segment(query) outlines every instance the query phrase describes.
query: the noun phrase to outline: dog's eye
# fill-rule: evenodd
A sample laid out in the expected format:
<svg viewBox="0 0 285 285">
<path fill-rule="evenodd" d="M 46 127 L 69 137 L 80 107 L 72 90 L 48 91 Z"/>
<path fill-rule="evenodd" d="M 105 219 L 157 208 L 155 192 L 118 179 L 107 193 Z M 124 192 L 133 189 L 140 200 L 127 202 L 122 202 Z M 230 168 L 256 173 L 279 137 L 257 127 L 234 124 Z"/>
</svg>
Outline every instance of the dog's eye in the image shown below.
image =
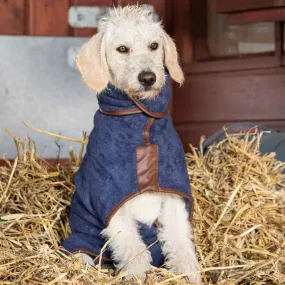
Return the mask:
<svg viewBox="0 0 285 285">
<path fill-rule="evenodd" d="M 156 50 L 158 47 L 159 46 L 158 43 L 155 42 L 151 44 L 150 47 L 151 50 Z"/>
<path fill-rule="evenodd" d="M 128 53 L 129 52 L 129 48 L 128 48 L 125 46 L 121 46 L 117 48 L 117 51 L 121 53 Z"/>
</svg>

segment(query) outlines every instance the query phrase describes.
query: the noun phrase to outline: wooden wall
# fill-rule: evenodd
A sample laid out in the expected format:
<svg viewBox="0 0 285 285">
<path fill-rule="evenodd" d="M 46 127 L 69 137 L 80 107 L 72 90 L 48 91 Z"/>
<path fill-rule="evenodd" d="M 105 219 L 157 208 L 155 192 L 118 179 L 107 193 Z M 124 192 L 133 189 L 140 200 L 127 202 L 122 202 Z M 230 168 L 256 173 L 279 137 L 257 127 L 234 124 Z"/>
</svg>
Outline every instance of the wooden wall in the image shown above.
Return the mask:
<svg viewBox="0 0 285 285">
<path fill-rule="evenodd" d="M 250 121 L 267 125 L 285 131 L 285 98 L 284 93 L 285 83 L 283 41 L 284 26 L 282 22 L 276 22 L 275 31 L 275 51 L 264 54 L 252 55 L 245 55 L 234 57 L 216 58 L 210 57 L 207 40 L 207 0 L 145 0 L 138 3 L 152 4 L 163 20 L 167 31 L 175 38 L 181 58 L 181 62 L 186 75 L 186 83 L 180 89 L 177 84 L 173 84 L 174 99 L 173 104 L 173 117 L 176 129 L 181 137 L 186 150 L 189 143 L 197 145 L 201 135 L 210 135 L 226 124 L 239 121 Z M 71 5 L 104 6 L 135 4 L 138 0 L 0 0 L 0 35 L 65 36 L 89 37 L 95 33 L 97 29 L 89 29 L 83 28 L 73 29 L 68 24 L 68 10 Z M 241 1 L 246 4 L 253 1 Z M 270 0 L 263 0 L 267 3 Z"/>
<path fill-rule="evenodd" d="M 173 3 L 173 21 L 175 27 L 174 36 L 181 56 L 181 60 L 186 76 L 186 83 L 180 88 L 175 83 L 174 88 L 173 117 L 175 126 L 187 151 L 189 142 L 197 146 L 202 135 L 209 136 L 227 124 L 248 121 L 258 124 L 263 124 L 285 132 L 285 77 L 283 44 L 284 22 L 275 22 L 275 51 L 259 54 L 248 54 L 216 58 L 211 56 L 207 40 L 207 0 L 181 0 Z"/>
</svg>

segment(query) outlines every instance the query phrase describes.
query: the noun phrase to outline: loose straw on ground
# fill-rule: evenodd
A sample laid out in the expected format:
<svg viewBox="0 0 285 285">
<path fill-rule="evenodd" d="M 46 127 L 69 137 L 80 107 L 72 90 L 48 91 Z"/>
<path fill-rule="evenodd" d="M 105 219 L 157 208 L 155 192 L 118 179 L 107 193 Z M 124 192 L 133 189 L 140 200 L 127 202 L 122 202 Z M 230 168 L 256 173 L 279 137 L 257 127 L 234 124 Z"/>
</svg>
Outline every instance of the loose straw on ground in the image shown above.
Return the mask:
<svg viewBox="0 0 285 285">
<path fill-rule="evenodd" d="M 269 284 L 285 284 L 285 207 L 284 192 L 285 178 L 282 173 L 285 169 L 285 164 L 274 159 L 274 154 L 260 155 L 259 146 L 261 134 L 247 134 L 244 138 L 239 135 L 227 135 L 226 139 L 211 147 L 207 153 L 201 154 L 202 146 L 198 150 L 191 146 L 192 153 L 186 154 L 188 170 L 195 202 L 193 225 L 195 242 L 201 266 L 203 284 L 211 285 L 242 284 L 262 285 Z M 70 210 L 70 202 L 74 189 L 73 179 L 74 170 L 81 160 L 84 149 L 82 146 L 78 157 L 73 156 L 69 164 L 64 165 L 43 163 L 43 159 L 36 154 L 35 145 L 29 138 L 22 142 L 8 131 L 16 144 L 18 155 L 13 164 L 6 160 L 8 166 L 0 167 L 0 285 L 72 284 L 76 285 L 107 284 L 143 284 L 138 277 L 128 281 L 124 279 L 126 272 L 113 277 L 113 271 L 101 270 L 101 266 L 85 268 L 79 259 L 73 259 L 62 254 L 58 245 L 70 232 L 68 221 Z M 186 284 L 185 274 L 175 274 L 164 268 L 154 268 L 147 276 L 147 284 Z M 75 140 L 36 129 L 41 132 L 62 139 L 78 142 L 84 146 L 87 140 L 86 132 L 81 140 Z M 102 254 L 99 258 L 101 264 Z"/>
</svg>

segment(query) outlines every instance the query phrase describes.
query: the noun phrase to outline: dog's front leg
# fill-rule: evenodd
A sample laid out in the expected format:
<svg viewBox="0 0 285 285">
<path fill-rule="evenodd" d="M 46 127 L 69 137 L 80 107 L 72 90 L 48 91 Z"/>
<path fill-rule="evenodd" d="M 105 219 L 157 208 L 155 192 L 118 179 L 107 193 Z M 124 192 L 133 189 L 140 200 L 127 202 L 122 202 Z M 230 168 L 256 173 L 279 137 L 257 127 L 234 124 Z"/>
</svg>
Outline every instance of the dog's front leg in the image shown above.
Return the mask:
<svg viewBox="0 0 285 285">
<path fill-rule="evenodd" d="M 185 274 L 189 273 L 188 278 L 190 282 L 199 283 L 201 280 L 200 274 L 193 274 L 201 269 L 196 257 L 194 245 L 192 241 L 193 237 L 192 230 L 189 220 L 189 215 L 185 207 L 184 199 L 176 195 L 166 195 L 165 199 L 159 220 L 160 224 L 159 239 L 162 245 L 162 249 L 163 253 L 166 258 L 166 265 L 170 270 Z"/>
<path fill-rule="evenodd" d="M 150 253 L 147 249 L 139 234 L 136 221 L 134 221 L 131 215 L 127 215 L 127 211 L 123 205 L 112 218 L 108 226 L 102 233 L 103 236 L 108 239 L 112 239 L 109 245 L 112 253 L 112 257 L 115 262 L 116 268 L 126 270 L 128 274 L 127 278 L 130 278 L 134 276 L 139 276 L 143 281 L 145 278 L 145 272 L 151 268 L 151 263 L 152 259 Z"/>
</svg>

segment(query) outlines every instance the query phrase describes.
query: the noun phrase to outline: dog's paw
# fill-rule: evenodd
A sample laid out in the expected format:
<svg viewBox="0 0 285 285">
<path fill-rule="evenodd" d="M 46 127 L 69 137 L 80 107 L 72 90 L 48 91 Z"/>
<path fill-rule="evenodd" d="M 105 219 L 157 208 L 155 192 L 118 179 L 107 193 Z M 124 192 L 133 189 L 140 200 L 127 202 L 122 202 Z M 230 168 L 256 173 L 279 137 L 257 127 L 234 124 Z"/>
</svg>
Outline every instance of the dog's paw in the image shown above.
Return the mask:
<svg viewBox="0 0 285 285">
<path fill-rule="evenodd" d="M 142 282 L 140 283 L 145 283 L 146 277 L 146 273 L 142 272 L 136 272 L 138 271 L 130 272 L 132 271 L 127 271 L 128 274 L 127 275 L 125 278 L 126 280 L 137 279 L 135 280 L 139 280 Z"/>
<path fill-rule="evenodd" d="M 201 284 L 201 274 L 199 273 L 192 273 L 194 274 L 189 274 L 187 277 L 187 278 L 189 282 L 189 283 L 200 284 Z"/>
<path fill-rule="evenodd" d="M 180 257 L 175 258 L 175 260 L 170 261 L 167 265 L 171 271 L 176 272 L 178 272 L 182 274 L 187 274 L 187 278 L 190 283 L 199 284 L 201 283 L 201 279 L 200 266 L 198 261 L 192 254 L 191 258 Z"/>
<path fill-rule="evenodd" d="M 200 268 L 198 261 L 196 259 L 194 260 L 189 260 L 187 261 L 183 260 L 176 265 L 175 267 L 177 271 L 183 274 L 188 274 L 187 277 L 187 278 L 190 283 L 199 284 L 201 283 L 201 279 Z"/>
<path fill-rule="evenodd" d="M 139 259 L 131 261 L 130 263 L 125 266 L 124 271 L 128 272 L 127 273 L 126 279 L 139 278 L 143 284 L 146 278 L 146 272 L 151 270 L 152 268 L 149 258 L 144 258 L 146 259 L 139 258 Z"/>
<path fill-rule="evenodd" d="M 72 257 L 75 258 L 81 258 L 82 262 L 82 264 L 89 266 L 93 266 L 95 265 L 94 261 L 92 257 L 84 253 L 75 253 L 77 254 L 73 254 Z"/>
<path fill-rule="evenodd" d="M 133 268 L 126 268 L 127 275 L 126 275 L 125 279 L 128 280 L 134 279 L 138 280 L 138 279 L 143 283 L 145 282 L 146 278 L 146 273 L 149 269 L 150 268 L 144 269 L 146 270 L 140 268 L 136 268 L 132 267 Z"/>
</svg>

